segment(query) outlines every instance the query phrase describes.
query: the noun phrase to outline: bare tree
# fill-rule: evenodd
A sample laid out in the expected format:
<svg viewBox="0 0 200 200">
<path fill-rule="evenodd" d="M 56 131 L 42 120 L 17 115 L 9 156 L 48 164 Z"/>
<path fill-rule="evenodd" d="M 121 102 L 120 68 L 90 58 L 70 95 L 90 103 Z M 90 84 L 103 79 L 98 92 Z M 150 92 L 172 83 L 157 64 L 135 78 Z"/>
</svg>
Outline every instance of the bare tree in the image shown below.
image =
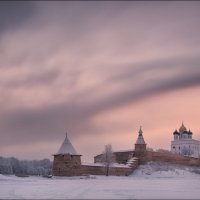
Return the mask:
<svg viewBox="0 0 200 200">
<path fill-rule="evenodd" d="M 105 164 L 106 170 L 106 176 L 110 175 L 109 174 L 109 171 L 110 167 L 115 161 L 115 157 L 112 150 L 112 146 L 109 144 L 107 145 L 105 145 L 105 149 L 103 155 L 103 163 Z"/>
<path fill-rule="evenodd" d="M 26 175 L 47 175 L 51 173 L 52 166 L 52 162 L 48 159 L 38 160 L 19 160 L 16 158 L 12 157 L 8 158 L 2 157 L 0 155 L 0 174 L 7 174 Z"/>
</svg>

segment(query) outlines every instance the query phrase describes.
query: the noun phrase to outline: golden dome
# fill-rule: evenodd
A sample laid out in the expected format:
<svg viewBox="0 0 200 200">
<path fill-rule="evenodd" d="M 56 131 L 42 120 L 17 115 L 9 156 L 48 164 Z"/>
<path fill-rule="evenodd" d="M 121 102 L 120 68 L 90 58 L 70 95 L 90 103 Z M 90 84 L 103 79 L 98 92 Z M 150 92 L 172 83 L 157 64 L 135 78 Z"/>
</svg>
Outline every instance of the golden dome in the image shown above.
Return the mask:
<svg viewBox="0 0 200 200">
<path fill-rule="evenodd" d="M 182 124 L 180 128 L 179 127 L 179 132 L 187 131 L 187 130 L 183 123 Z"/>
</svg>

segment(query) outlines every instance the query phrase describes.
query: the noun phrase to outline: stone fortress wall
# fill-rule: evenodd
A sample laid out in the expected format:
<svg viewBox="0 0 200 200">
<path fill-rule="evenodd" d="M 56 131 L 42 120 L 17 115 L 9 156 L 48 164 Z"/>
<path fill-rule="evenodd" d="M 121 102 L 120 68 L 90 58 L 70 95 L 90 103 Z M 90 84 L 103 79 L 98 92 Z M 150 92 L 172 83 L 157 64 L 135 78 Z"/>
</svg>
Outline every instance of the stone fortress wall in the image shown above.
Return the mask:
<svg viewBox="0 0 200 200">
<path fill-rule="evenodd" d="M 114 156 L 116 162 L 120 164 L 126 164 L 128 160 L 132 158 L 133 156 L 134 158 L 134 150 L 129 150 L 125 151 L 119 151 L 113 152 Z M 103 154 L 101 154 L 94 157 L 94 163 L 101 163 L 103 159 Z"/>
<path fill-rule="evenodd" d="M 180 155 L 171 153 L 157 152 L 147 151 L 145 152 L 144 152 L 143 156 L 138 158 L 138 160 L 135 160 L 130 167 L 115 167 L 111 166 L 109 170 L 109 175 L 122 176 L 127 176 L 131 174 L 140 164 L 144 164 L 150 161 L 155 161 L 164 162 L 189 166 L 200 166 L 200 159 Z M 54 175 L 57 176 L 74 176 L 89 175 L 87 174 L 94 175 L 104 175 L 106 174 L 106 170 L 105 166 L 85 165 L 81 164 L 79 157 L 80 156 L 75 156 L 74 158 L 70 159 L 70 155 L 66 155 L 63 157 L 59 157 L 60 160 L 54 161 Z M 129 154 L 130 157 L 131 153 L 134 157 L 135 156 L 135 152 L 133 151 Z M 121 156 L 126 155 L 125 153 L 120 153 Z M 96 163 L 99 160 L 95 160 Z M 101 156 L 100 154 L 99 157 Z M 128 159 L 127 162 L 129 161 Z"/>
<path fill-rule="evenodd" d="M 133 166 L 129 167 L 115 167 L 111 166 L 109 169 L 109 175 L 118 176 L 127 176 L 131 174 L 138 166 L 138 164 L 136 161 Z M 82 175 L 88 175 L 86 174 L 95 175 L 106 175 L 106 170 L 105 166 L 94 166 L 86 165 L 82 165 L 81 168 L 82 171 Z"/>
<path fill-rule="evenodd" d="M 135 146 L 135 150 L 123 151 L 114 152 L 115 159 L 116 163 L 121 164 L 117 166 L 110 166 L 109 171 L 109 175 L 122 176 L 127 176 L 134 172 L 140 164 L 144 164 L 150 161 L 155 161 L 164 162 L 189 166 L 200 166 L 200 159 L 192 157 L 180 155 L 175 153 L 169 152 L 160 152 L 148 151 L 146 148 L 146 144 L 143 137 L 141 127 L 139 133 Z M 65 148 L 65 145 L 69 145 L 66 148 L 69 151 L 75 152 L 72 146 L 71 150 L 69 147 L 72 144 L 68 140 L 67 135 L 61 147 L 58 154 L 54 155 L 53 170 L 53 175 L 58 176 L 69 176 L 94 175 L 106 175 L 106 168 L 103 164 L 103 154 L 98 155 L 94 157 L 94 164 L 88 165 L 81 163 L 81 155 L 77 154 L 73 155 L 69 153 L 65 153 L 59 152 Z"/>
<path fill-rule="evenodd" d="M 89 165 L 81 164 L 80 156 L 75 156 L 67 154 L 65 155 L 61 155 L 54 157 L 53 170 L 53 175 L 56 176 L 72 176 L 91 175 L 106 175 L 106 167 L 103 165 Z M 112 166 L 112 164 L 109 168 L 109 175 L 122 176 L 127 176 L 131 174 L 138 166 L 138 161 L 136 158 L 130 165 L 119 167 L 121 166 Z"/>
<path fill-rule="evenodd" d="M 195 158 L 172 153 L 156 152 L 147 151 L 145 157 L 145 162 L 151 161 L 155 161 L 168 162 L 168 163 L 184 165 L 189 166 L 200 166 L 200 160 L 199 158 Z"/>
</svg>

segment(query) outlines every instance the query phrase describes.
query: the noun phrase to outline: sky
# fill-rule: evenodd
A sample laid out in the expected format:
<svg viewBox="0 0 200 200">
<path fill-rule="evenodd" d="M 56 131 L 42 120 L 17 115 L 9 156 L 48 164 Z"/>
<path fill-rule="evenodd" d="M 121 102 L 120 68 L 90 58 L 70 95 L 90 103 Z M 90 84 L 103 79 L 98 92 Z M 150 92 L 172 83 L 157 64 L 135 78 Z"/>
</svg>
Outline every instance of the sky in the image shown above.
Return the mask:
<svg viewBox="0 0 200 200">
<path fill-rule="evenodd" d="M 161 148 L 169 150 L 174 130 L 179 128 L 183 120 L 187 129 L 191 129 L 194 139 L 200 140 L 200 127 L 199 123 L 200 115 L 200 33 L 200 1 L 166 1 L 162 2 L 158 1 L 112 1 L 108 2 L 88 1 L 81 2 L 63 1 L 15 1 L 11 2 L 1 1 L 0 6 L 0 110 L 0 156 L 14 156 L 20 159 L 37 159 L 48 158 L 53 159 L 52 155 L 57 152 L 67 133 L 70 140 L 77 152 L 82 155 L 82 161 L 93 162 L 93 157 L 103 151 L 106 144 L 111 144 L 114 150 L 120 150 L 133 149 L 138 135 L 139 126 L 142 126 L 143 134 L 147 146 L 155 150 Z"/>
</svg>

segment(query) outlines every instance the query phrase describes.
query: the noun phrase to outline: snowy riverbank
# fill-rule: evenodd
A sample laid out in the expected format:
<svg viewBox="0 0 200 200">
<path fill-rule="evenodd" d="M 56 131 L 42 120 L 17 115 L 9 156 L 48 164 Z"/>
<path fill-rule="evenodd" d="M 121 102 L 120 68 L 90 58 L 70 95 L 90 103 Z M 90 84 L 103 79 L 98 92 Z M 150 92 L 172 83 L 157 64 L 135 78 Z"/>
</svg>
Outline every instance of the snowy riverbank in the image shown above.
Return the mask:
<svg viewBox="0 0 200 200">
<path fill-rule="evenodd" d="M 108 199 L 110 198 L 119 199 L 174 199 L 178 198 L 185 199 L 199 199 L 200 195 L 200 175 L 196 173 L 199 169 L 190 167 L 184 167 L 159 163 L 148 163 L 150 164 L 141 166 L 129 177 L 100 176 L 80 177 L 54 177 L 50 179 L 39 177 L 29 177 L 23 178 L 11 176 L 0 175 L 0 199 L 91 199 L 104 199 L 102 198 Z"/>
</svg>

